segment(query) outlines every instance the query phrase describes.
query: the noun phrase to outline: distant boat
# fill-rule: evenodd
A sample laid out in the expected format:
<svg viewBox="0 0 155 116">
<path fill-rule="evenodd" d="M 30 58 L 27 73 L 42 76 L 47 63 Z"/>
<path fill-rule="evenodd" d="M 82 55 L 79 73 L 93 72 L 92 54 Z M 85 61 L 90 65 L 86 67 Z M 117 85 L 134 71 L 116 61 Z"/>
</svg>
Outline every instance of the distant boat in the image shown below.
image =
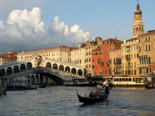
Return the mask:
<svg viewBox="0 0 155 116">
<path fill-rule="evenodd" d="M 32 90 L 37 89 L 37 87 L 29 85 L 27 85 L 23 83 L 11 83 L 13 84 L 8 84 L 7 87 L 7 91 L 11 91 L 20 90 Z"/>
<path fill-rule="evenodd" d="M 83 78 L 71 78 L 73 79 L 68 79 L 64 80 L 63 85 L 68 86 L 88 86 L 89 84 L 90 83 Z"/>
<path fill-rule="evenodd" d="M 99 77 L 101 78 L 97 77 L 85 77 L 83 78 L 69 78 L 64 80 L 63 85 L 68 86 L 97 86 L 98 84 L 102 85 L 103 81 L 103 78 Z"/>
<path fill-rule="evenodd" d="M 146 83 L 145 87 L 148 89 L 152 89 L 155 88 L 155 75 L 149 75 L 151 76 L 146 76 L 145 79 L 146 79 Z"/>
<path fill-rule="evenodd" d="M 133 86 L 137 87 L 140 86 L 144 87 L 145 85 L 145 81 L 144 77 L 113 77 L 111 81 L 112 82 L 112 86 L 126 86 L 130 87 Z"/>
</svg>

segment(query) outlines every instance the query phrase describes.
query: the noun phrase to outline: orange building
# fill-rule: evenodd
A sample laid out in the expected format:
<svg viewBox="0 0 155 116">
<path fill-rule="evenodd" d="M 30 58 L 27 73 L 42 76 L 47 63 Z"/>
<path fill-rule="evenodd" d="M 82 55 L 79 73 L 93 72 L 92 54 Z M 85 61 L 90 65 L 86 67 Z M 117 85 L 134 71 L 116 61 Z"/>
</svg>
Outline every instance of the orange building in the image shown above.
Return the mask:
<svg viewBox="0 0 155 116">
<path fill-rule="evenodd" d="M 122 74 L 122 61 L 121 54 L 122 56 L 121 50 L 121 46 L 122 42 L 118 42 L 116 46 L 115 44 L 115 48 L 110 51 L 111 66 L 112 76 L 121 76 Z"/>
<path fill-rule="evenodd" d="M 1 65 L 13 62 L 17 60 L 17 56 L 16 58 L 17 53 L 15 52 L 10 51 L 4 54 L 0 54 L 0 65 Z"/>
<path fill-rule="evenodd" d="M 101 70 L 102 72 L 101 68 L 102 70 L 101 66 L 102 68 L 101 55 L 101 48 L 97 48 L 93 50 L 92 53 L 92 58 L 94 73 L 96 75 L 101 75 Z"/>
<path fill-rule="evenodd" d="M 99 44 L 98 47 L 99 48 L 94 49 L 92 52 L 92 60 L 94 71 L 96 75 L 109 76 L 111 76 L 112 75 L 111 70 L 111 66 L 110 68 L 111 63 L 110 56 L 110 51 L 116 47 L 116 43 L 120 42 L 120 40 L 115 39 L 111 38 L 106 40 L 100 40 L 102 41 L 100 46 Z"/>
</svg>

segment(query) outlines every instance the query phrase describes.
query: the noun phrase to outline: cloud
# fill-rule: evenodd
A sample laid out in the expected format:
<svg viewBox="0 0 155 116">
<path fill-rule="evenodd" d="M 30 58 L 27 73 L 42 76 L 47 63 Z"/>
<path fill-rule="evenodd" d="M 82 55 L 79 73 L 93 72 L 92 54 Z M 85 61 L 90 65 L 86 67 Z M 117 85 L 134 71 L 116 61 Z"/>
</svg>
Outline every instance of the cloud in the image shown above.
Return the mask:
<svg viewBox="0 0 155 116">
<path fill-rule="evenodd" d="M 55 18 L 54 16 L 54 19 L 49 29 L 50 29 L 49 33 L 51 34 L 51 37 L 57 38 L 61 39 L 59 40 L 62 41 L 63 44 L 71 45 L 69 44 L 73 45 L 77 44 L 81 42 L 84 42 L 91 38 L 91 36 L 89 32 L 84 32 L 79 25 L 76 24 L 70 27 L 62 21 L 60 19 L 57 15 Z"/>
<path fill-rule="evenodd" d="M 85 32 L 80 26 L 76 24 L 70 27 L 65 22 L 61 21 L 59 17 L 57 16 L 54 17 L 50 24 L 46 26 L 44 21 L 43 20 L 43 15 L 42 11 L 39 7 L 35 7 L 30 11 L 26 10 L 28 9 L 20 10 L 15 10 L 10 13 L 7 21 L 4 21 L 0 20 L 0 51 L 2 52 L 6 52 L 9 50 L 19 51 L 20 50 L 30 50 L 32 49 L 45 48 L 60 45 L 66 45 L 71 46 L 76 45 L 81 42 L 84 42 L 91 38 L 91 36 L 89 32 Z"/>
</svg>

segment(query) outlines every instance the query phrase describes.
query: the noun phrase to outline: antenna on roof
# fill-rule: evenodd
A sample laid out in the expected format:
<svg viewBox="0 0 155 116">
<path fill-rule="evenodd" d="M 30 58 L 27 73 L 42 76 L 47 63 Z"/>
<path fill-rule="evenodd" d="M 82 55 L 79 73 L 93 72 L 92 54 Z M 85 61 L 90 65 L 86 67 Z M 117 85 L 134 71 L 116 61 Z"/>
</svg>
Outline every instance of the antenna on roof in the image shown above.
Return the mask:
<svg viewBox="0 0 155 116">
<path fill-rule="evenodd" d="M 137 0 L 137 4 L 139 4 L 139 0 Z"/>
</svg>

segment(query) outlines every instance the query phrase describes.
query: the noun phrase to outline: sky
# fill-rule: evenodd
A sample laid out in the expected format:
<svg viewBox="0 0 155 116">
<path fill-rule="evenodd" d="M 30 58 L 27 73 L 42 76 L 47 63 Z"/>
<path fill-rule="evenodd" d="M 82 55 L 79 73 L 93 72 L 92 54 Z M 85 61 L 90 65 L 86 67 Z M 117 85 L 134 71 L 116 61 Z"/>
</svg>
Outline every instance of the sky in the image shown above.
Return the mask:
<svg viewBox="0 0 155 116">
<path fill-rule="evenodd" d="M 91 41 L 95 39 L 95 37 L 100 37 L 104 39 L 112 38 L 116 37 L 121 40 L 126 39 L 130 39 L 132 35 L 132 24 L 134 20 L 133 15 L 137 4 L 137 0 L 5 0 L 0 2 L 0 54 L 5 53 L 9 51 L 22 51 L 53 47 L 63 45 L 74 47 L 78 47 L 78 43 L 82 43 L 87 41 Z M 143 21 L 145 25 L 145 32 L 155 29 L 155 10 L 154 3 L 155 5 L 155 0 L 139 0 L 140 7 L 143 12 Z"/>
</svg>

